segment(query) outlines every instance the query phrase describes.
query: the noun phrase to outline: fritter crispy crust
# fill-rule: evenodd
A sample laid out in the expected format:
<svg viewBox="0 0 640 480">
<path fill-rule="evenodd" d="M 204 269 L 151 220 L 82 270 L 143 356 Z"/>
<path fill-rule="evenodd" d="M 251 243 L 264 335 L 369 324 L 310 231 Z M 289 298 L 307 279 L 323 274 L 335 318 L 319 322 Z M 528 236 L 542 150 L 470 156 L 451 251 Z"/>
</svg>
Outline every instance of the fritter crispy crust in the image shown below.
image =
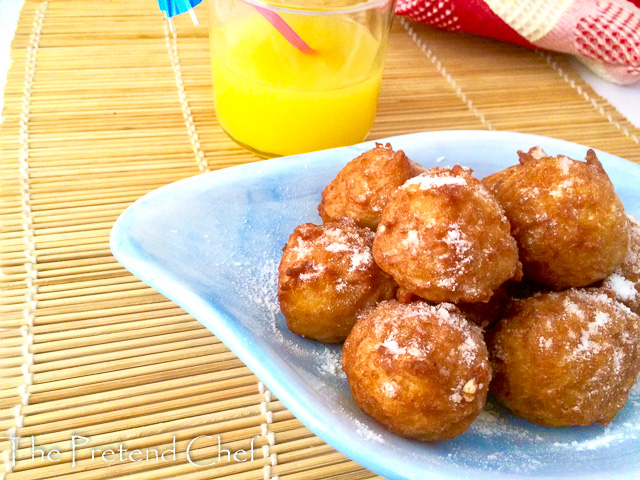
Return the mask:
<svg viewBox="0 0 640 480">
<path fill-rule="evenodd" d="M 424 171 L 424 168 L 408 159 L 403 151 L 393 151 L 390 144 L 384 146 L 376 143 L 376 147 L 362 154 L 347 164 L 324 190 L 318 210 L 323 222 L 336 221 L 345 217 L 352 218 L 358 226 L 376 230 L 382 210 L 398 187 L 408 179 L 413 177 Z"/>
<path fill-rule="evenodd" d="M 343 346 L 343 365 L 355 402 L 363 411 L 377 420 L 390 431 L 402 436 L 423 441 L 432 441 L 450 439 L 464 432 L 484 406 L 491 376 L 487 350 L 480 329 L 465 320 L 455 306 L 448 304 L 433 306 L 421 301 L 406 305 L 393 301 L 379 303 L 375 309 L 358 321 Z"/>
<path fill-rule="evenodd" d="M 336 343 L 344 341 L 356 320 L 357 312 L 381 300 L 393 298 L 397 287 L 394 281 L 375 264 L 371 251 L 373 232 L 357 227 L 351 219 L 345 219 L 317 226 L 309 223 L 297 227 L 286 244 L 279 268 L 278 295 L 281 309 L 292 332 L 324 342 Z"/>
<path fill-rule="evenodd" d="M 472 177 L 470 169 L 457 166 L 451 168 L 434 168 L 406 182 L 397 192 L 384 209 L 373 247 L 374 258 L 380 267 L 394 278 L 401 287 L 425 299 L 436 302 L 471 302 L 488 301 L 496 289 L 505 281 L 512 278 L 519 279 L 521 273 L 516 242 L 511 236 L 509 224 L 499 203 L 478 180 Z"/>
<path fill-rule="evenodd" d="M 586 163 L 574 160 L 564 156 L 549 157 L 537 146 L 528 153 L 519 152 L 520 164 L 492 175 L 483 180 L 496 196 L 504 208 L 520 250 L 520 257 L 524 271 L 524 278 L 559 289 L 589 285 L 608 276 L 620 265 L 627 251 L 628 243 L 628 229 L 623 204 L 615 192 L 613 186 L 592 149 L 587 152 Z"/>
<path fill-rule="evenodd" d="M 640 318 L 614 299 L 611 291 L 600 289 L 572 289 L 567 291 L 542 294 L 512 303 L 506 315 L 486 336 L 494 373 L 491 390 L 495 397 L 515 414 L 539 425 L 558 427 L 575 425 L 608 424 L 623 406 L 640 370 Z"/>
</svg>

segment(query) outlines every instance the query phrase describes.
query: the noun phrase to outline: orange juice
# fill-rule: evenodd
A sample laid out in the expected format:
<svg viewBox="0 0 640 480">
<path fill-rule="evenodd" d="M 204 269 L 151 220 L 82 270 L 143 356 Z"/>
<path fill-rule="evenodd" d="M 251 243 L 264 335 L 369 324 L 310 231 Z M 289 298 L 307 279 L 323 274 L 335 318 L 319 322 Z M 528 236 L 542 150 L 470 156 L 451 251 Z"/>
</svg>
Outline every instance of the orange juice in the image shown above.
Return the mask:
<svg viewBox="0 0 640 480">
<path fill-rule="evenodd" d="M 331 15 L 280 15 L 316 53 L 310 54 L 301 52 L 293 46 L 259 14 L 253 12 L 228 21 L 223 26 L 213 27 L 210 34 L 216 112 L 219 123 L 236 142 L 264 156 L 287 155 L 358 143 L 365 138 L 373 123 L 380 84 L 384 51 L 380 44 L 366 28 L 349 19 Z"/>
</svg>

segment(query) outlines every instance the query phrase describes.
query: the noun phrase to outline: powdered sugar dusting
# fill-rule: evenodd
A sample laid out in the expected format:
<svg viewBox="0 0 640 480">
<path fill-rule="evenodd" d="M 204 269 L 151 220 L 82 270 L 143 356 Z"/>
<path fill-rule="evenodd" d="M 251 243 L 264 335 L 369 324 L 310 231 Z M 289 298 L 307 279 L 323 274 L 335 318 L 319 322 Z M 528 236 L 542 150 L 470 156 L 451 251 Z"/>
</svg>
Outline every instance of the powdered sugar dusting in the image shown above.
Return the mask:
<svg viewBox="0 0 640 480">
<path fill-rule="evenodd" d="M 384 395 L 390 398 L 392 398 L 396 397 L 397 393 L 397 384 L 393 381 L 388 381 L 390 382 L 386 382 L 381 385 L 381 390 Z"/>
<path fill-rule="evenodd" d="M 453 248 L 456 254 L 462 256 L 469 250 L 471 246 L 471 242 L 466 239 L 464 234 L 461 229 L 459 224 L 451 224 L 447 233 L 444 240 L 446 244 Z"/>
<path fill-rule="evenodd" d="M 449 251 L 441 256 L 441 258 L 448 258 L 451 265 L 441 271 L 437 286 L 455 291 L 457 287 L 458 278 L 465 272 L 466 266 L 474 261 L 474 257 L 468 253 L 472 246 L 471 242 L 467 239 L 459 224 L 455 223 L 450 225 L 447 233 L 443 239 L 449 248 Z"/>
<path fill-rule="evenodd" d="M 350 271 L 352 272 L 366 267 L 372 264 L 373 260 L 373 257 L 370 250 L 366 250 L 360 251 L 354 253 L 351 258 L 351 264 Z"/>
<path fill-rule="evenodd" d="M 432 173 L 428 171 L 421 174 L 406 181 L 400 188 L 405 189 L 412 185 L 418 185 L 420 190 L 425 190 L 434 189 L 449 185 L 459 185 L 464 186 L 468 184 L 465 178 L 459 176 L 455 176 L 450 170 L 444 169 L 440 171 L 445 173 L 441 176 L 436 176 Z"/>
<path fill-rule="evenodd" d="M 574 315 L 581 319 L 585 319 L 585 313 L 579 308 L 577 304 L 571 301 L 570 299 L 566 298 L 563 303 L 563 305 L 565 308 L 566 312 L 572 315 Z"/>
<path fill-rule="evenodd" d="M 458 353 L 462 359 L 466 364 L 471 365 L 476 358 L 479 349 L 479 345 L 470 337 L 472 336 L 467 336 L 464 342 L 458 348 Z"/>
<path fill-rule="evenodd" d="M 572 357 L 580 357 L 587 358 L 599 352 L 605 347 L 602 343 L 602 339 L 598 335 L 611 321 L 609 314 L 604 311 L 596 311 L 592 318 L 588 318 L 588 322 L 585 328 L 581 330 L 578 344 L 572 353 Z M 589 305 L 594 305 L 593 299 L 596 303 L 601 302 L 612 305 L 614 304 L 609 297 L 603 293 L 595 292 L 588 292 L 577 290 L 572 290 L 569 294 L 580 296 L 586 296 L 590 298 Z M 586 319 L 586 314 L 576 304 L 568 298 L 564 299 L 563 304 L 566 312 L 581 319 Z"/>
<path fill-rule="evenodd" d="M 590 299 L 607 307 L 607 308 L 611 308 L 618 312 L 626 314 L 632 314 L 632 311 L 626 306 L 610 297 L 605 290 L 593 289 L 576 289 L 572 290 L 574 294 L 587 299 Z"/>
<path fill-rule="evenodd" d="M 342 243 L 331 243 L 325 247 L 326 250 L 333 253 L 349 251 L 351 249 L 346 244 Z M 297 257 L 300 258 L 300 256 Z"/>
<path fill-rule="evenodd" d="M 449 396 L 450 400 L 454 403 L 461 403 L 462 399 L 463 398 L 461 393 L 457 391 L 456 392 L 452 394 Z"/>
<path fill-rule="evenodd" d="M 420 246 L 418 231 L 414 230 L 410 230 L 407 234 L 407 237 L 401 241 L 402 244 L 405 248 L 409 248 L 413 253 Z"/>
<path fill-rule="evenodd" d="M 562 172 L 566 175 L 569 175 L 570 168 L 572 167 L 574 160 L 562 155 L 560 155 L 556 158 L 558 158 Z"/>
<path fill-rule="evenodd" d="M 342 358 L 341 351 L 337 351 L 326 349 L 323 356 L 321 358 L 322 361 L 319 369 L 321 374 L 325 375 L 340 376 L 346 378 L 346 376 L 342 369 Z"/>
<path fill-rule="evenodd" d="M 355 423 L 357 428 L 356 430 L 357 434 L 365 440 L 370 441 L 374 441 L 378 443 L 385 443 L 384 439 L 379 433 L 375 432 L 368 426 L 362 422 L 355 418 L 353 418 L 353 422 Z"/>
<path fill-rule="evenodd" d="M 468 431 L 486 437 L 506 437 L 510 441 L 526 441 L 532 443 L 542 442 L 545 438 L 536 434 L 533 430 L 512 424 L 513 419 L 510 415 L 491 403 L 487 403 L 484 408 L 476 418 L 470 427 Z"/>
<path fill-rule="evenodd" d="M 274 259 L 269 259 L 262 262 L 260 269 L 252 275 L 237 284 L 238 292 L 250 302 L 259 307 L 257 311 L 261 313 L 261 320 L 271 327 L 274 333 L 278 332 L 276 326 L 276 321 L 277 317 L 280 313 L 280 306 L 277 297 L 278 269 L 278 264 Z M 246 269 L 246 265 L 242 267 Z"/>
<path fill-rule="evenodd" d="M 387 353 L 389 353 L 395 357 L 406 355 L 419 359 L 423 358 L 431 352 L 431 345 L 419 346 L 414 338 L 411 338 L 404 342 L 402 346 L 398 343 L 397 338 L 398 330 L 394 327 L 389 333 L 383 342 L 378 344 L 378 347 L 383 347 Z"/>
<path fill-rule="evenodd" d="M 565 191 L 570 189 L 573 185 L 573 181 L 571 180 L 566 180 L 556 186 L 556 188 L 550 192 L 548 193 L 552 196 L 557 197 L 561 196 L 566 193 L 565 192 Z"/>
<path fill-rule="evenodd" d="M 304 281 L 309 281 L 320 276 L 325 269 L 324 265 L 320 265 L 320 264 L 315 263 L 311 265 L 310 266 L 311 271 L 299 275 L 299 278 Z"/>
<path fill-rule="evenodd" d="M 541 336 L 539 339 L 539 348 L 542 349 L 550 349 L 553 344 L 553 339 L 551 338 L 546 338 Z"/>
<path fill-rule="evenodd" d="M 389 351 L 388 352 L 395 356 L 402 355 L 406 353 L 406 347 L 400 347 L 396 340 L 391 340 L 388 338 L 383 342 L 378 345 L 385 348 Z"/>
<path fill-rule="evenodd" d="M 631 281 L 625 278 L 619 273 L 613 273 L 604 281 L 603 286 L 612 289 L 620 300 L 627 301 L 634 299 L 637 294 L 635 284 Z"/>
<path fill-rule="evenodd" d="M 573 355 L 587 357 L 602 350 L 603 345 L 597 341 L 592 340 L 593 335 L 597 334 L 601 327 L 603 327 L 610 319 L 609 315 L 603 312 L 599 312 L 595 315 L 595 319 L 589 323 L 587 329 L 583 329 L 581 332 L 580 342 L 577 346 Z"/>
<path fill-rule="evenodd" d="M 461 380 L 456 387 L 452 388 L 452 393 L 449 397 L 450 401 L 456 404 L 460 404 L 465 399 L 465 395 L 464 388 L 468 382 L 464 380 Z M 473 397 L 469 397 L 470 399 L 469 401 L 473 400 Z"/>
<path fill-rule="evenodd" d="M 555 442 L 552 445 L 557 448 L 571 449 L 578 452 L 588 450 L 598 450 L 604 447 L 610 447 L 613 443 L 617 443 L 626 438 L 627 434 L 621 432 L 619 433 L 605 435 L 588 440 L 580 441 L 572 441 L 571 443 Z M 629 438 L 638 438 L 634 435 Z"/>
</svg>

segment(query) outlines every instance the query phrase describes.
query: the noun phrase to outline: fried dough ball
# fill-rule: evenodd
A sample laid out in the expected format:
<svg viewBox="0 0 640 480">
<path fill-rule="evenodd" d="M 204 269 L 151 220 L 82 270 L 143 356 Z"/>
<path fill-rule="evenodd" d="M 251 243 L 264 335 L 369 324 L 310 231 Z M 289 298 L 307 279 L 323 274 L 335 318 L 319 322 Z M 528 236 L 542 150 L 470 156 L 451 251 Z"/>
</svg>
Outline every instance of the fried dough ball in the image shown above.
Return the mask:
<svg viewBox="0 0 640 480">
<path fill-rule="evenodd" d="M 623 406 L 640 370 L 640 318 L 623 305 L 612 298 L 613 292 L 603 289 L 572 289 L 564 291 L 542 294 L 512 303 L 505 316 L 486 337 L 494 373 L 490 389 L 499 401 L 517 415 L 539 425 L 557 427 L 576 425 L 608 424 Z"/>
<path fill-rule="evenodd" d="M 392 300 L 381 303 L 357 322 L 343 347 L 342 367 L 346 374 L 354 400 L 361 409 L 395 434 L 422 441 L 435 441 L 453 438 L 465 431 L 484 406 L 491 374 L 487 351 L 480 328 L 467 322 L 453 304 L 430 305 L 423 301 L 405 305 Z"/>
<path fill-rule="evenodd" d="M 383 209 L 397 188 L 407 180 L 423 172 L 424 168 L 407 158 L 403 151 L 394 152 L 390 144 L 383 145 L 376 143 L 376 147 L 362 154 L 347 164 L 324 190 L 318 210 L 323 222 L 335 221 L 345 217 L 352 218 L 358 226 L 376 229 Z"/>
<path fill-rule="evenodd" d="M 432 302 L 471 302 L 488 301 L 495 290 L 508 279 L 519 279 L 521 273 L 516 242 L 511 236 L 509 224 L 499 203 L 478 180 L 471 176 L 472 171 L 457 165 L 452 168 L 433 168 L 422 174 L 407 181 L 396 193 L 383 211 L 373 248 L 374 257 L 379 266 L 393 277 L 402 288 Z"/>
<path fill-rule="evenodd" d="M 604 280 L 603 286 L 611 289 L 615 291 L 617 300 L 623 303 L 635 313 L 640 315 L 640 222 L 634 217 L 628 214 L 628 220 L 630 236 L 629 250 L 621 266 L 611 275 Z"/>
<path fill-rule="evenodd" d="M 345 219 L 317 226 L 309 223 L 297 226 L 283 250 L 283 254 L 279 268 L 278 293 L 281 310 L 286 319 L 289 329 L 294 333 L 325 342 L 336 343 L 344 341 L 356 320 L 356 315 L 361 309 L 372 306 L 379 301 L 393 298 L 397 287 L 394 281 L 375 264 L 371 251 L 374 233 L 370 230 L 357 227 L 351 219 Z"/>
<path fill-rule="evenodd" d="M 483 181 L 494 193 L 504 208 L 520 250 L 520 260 L 523 264 L 524 278 L 558 289 L 589 285 L 610 275 L 621 263 L 627 251 L 628 241 L 628 229 L 623 204 L 615 192 L 612 184 L 592 149 L 587 152 L 586 163 L 563 156 L 549 157 L 537 146 L 533 152 L 525 153 L 519 152 L 520 164 L 488 177 Z"/>
</svg>

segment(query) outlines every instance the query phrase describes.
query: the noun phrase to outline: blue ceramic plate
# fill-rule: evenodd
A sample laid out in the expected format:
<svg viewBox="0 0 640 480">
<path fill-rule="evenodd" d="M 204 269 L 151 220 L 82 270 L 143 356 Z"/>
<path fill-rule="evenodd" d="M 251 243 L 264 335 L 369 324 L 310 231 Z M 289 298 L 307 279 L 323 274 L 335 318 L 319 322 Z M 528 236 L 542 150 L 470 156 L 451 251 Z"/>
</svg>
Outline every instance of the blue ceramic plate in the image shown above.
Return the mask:
<svg viewBox="0 0 640 480">
<path fill-rule="evenodd" d="M 453 440 L 432 444 L 423 444 L 393 436 L 356 408 L 340 368 L 340 347 L 323 345 L 289 333 L 276 299 L 277 271 L 283 245 L 296 225 L 307 222 L 321 223 L 317 211 L 321 192 L 347 162 L 374 145 L 370 143 L 234 167 L 182 180 L 146 195 L 125 211 L 115 224 L 111 236 L 112 253 L 133 274 L 184 308 L 220 338 L 310 430 L 341 452 L 371 470 L 390 479 L 515 479 L 532 478 L 619 479 L 640 478 L 640 387 L 636 386 L 623 410 L 609 426 L 556 429 L 539 427 L 510 415 L 491 401 L 466 433 Z M 425 167 L 461 164 L 473 168 L 479 178 L 518 162 L 516 151 L 540 144 L 550 155 L 562 154 L 583 160 L 587 147 L 551 138 L 508 132 L 448 131 L 415 134 L 384 139 Z M 603 152 L 597 152 L 630 214 L 640 216 L 640 166 Z"/>
</svg>

